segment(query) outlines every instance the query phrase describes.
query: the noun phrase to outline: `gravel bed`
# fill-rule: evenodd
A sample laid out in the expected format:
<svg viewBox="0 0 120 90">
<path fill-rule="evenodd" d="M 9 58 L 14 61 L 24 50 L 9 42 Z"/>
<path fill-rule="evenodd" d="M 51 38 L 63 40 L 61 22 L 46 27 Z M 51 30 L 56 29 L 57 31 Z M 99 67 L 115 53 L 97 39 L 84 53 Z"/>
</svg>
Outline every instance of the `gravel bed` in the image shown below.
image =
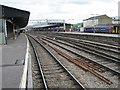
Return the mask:
<svg viewBox="0 0 120 90">
<path fill-rule="evenodd" d="M 32 74 L 33 84 L 33 88 L 43 88 L 43 86 L 40 74 L 37 62 L 34 55 L 32 48 L 31 48 L 30 52 L 31 51 L 32 65 Z"/>
<path fill-rule="evenodd" d="M 70 47 L 71 46 L 67 46 L 62 44 L 57 43 L 57 44 L 62 45 L 66 48 L 68 49 L 71 48 L 71 50 L 79 53 L 79 54 L 91 59 L 100 63 L 101 64 L 105 63 L 103 64 L 108 67 L 109 67 L 114 70 L 117 70 L 115 69 L 117 65 L 118 67 L 119 65 L 115 63 L 113 63 L 105 59 L 104 61 L 103 58 L 99 58 L 96 56 L 94 56 L 83 51 L 78 50 Z"/>
<path fill-rule="evenodd" d="M 117 53 L 115 53 L 110 51 L 104 50 L 107 49 L 109 48 L 105 47 L 107 48 L 103 47 L 99 48 L 100 46 L 97 45 L 96 47 L 94 46 L 89 45 L 85 44 L 84 44 L 80 42 L 80 44 L 84 45 L 91 49 L 96 50 L 100 52 L 103 52 L 109 55 L 111 55 L 117 57 L 120 55 Z M 104 48 L 105 48 L 106 49 L 104 49 Z"/>
<path fill-rule="evenodd" d="M 104 54 L 104 52 L 109 55 L 117 57 L 120 55 L 118 53 L 114 53 L 109 51 L 104 50 L 95 48 L 96 47 L 91 47 L 87 46 L 87 47 L 93 49 L 91 50 L 96 50 L 102 53 L 103 52 Z M 77 47 L 78 48 L 80 47 L 78 46 L 74 46 L 76 45 L 72 44 L 65 42 L 66 44 Z M 57 41 L 64 42 L 60 40 L 59 40 Z M 85 46 L 87 45 L 83 45 L 81 46 Z M 103 59 L 103 58 L 102 57 L 102 59 Z"/>
<path fill-rule="evenodd" d="M 40 47 L 37 46 L 39 45 L 35 45 L 36 48 L 39 55 L 41 64 L 42 64 L 42 68 L 44 73 L 47 84 L 49 88 L 79 88 L 79 86 L 75 85 L 75 83 L 69 76 L 66 72 L 66 71 L 63 70 L 63 68 L 58 68 L 60 67 L 48 53 Z M 37 85 L 41 83 L 41 81 L 36 79 L 42 78 L 37 74 L 39 74 L 38 69 L 35 68 L 38 66 L 34 65 L 37 63 L 35 62 L 33 62 L 34 66 L 33 64 L 33 76 L 34 88 L 40 88 L 41 86 L 42 85 Z"/>
<path fill-rule="evenodd" d="M 69 68 L 67 69 L 71 71 L 70 72 L 74 75 L 75 75 L 76 78 L 87 88 L 117 88 L 118 86 L 118 77 L 114 75 L 113 75 L 108 71 L 107 71 L 101 74 L 103 75 L 111 81 L 114 83 L 110 85 L 109 85 L 104 82 L 93 75 L 89 72 L 85 71 L 79 67 L 70 62 L 61 56 L 58 55 L 54 50 L 49 47 L 48 47 L 54 54 L 54 55 L 58 57 L 62 63 L 67 67 L 65 68 Z M 70 48 L 70 49 L 75 51 L 79 53 L 80 54 L 84 55 L 95 60 L 96 60 L 96 57 L 94 57 L 89 54 L 84 53 L 84 52 L 73 49 L 69 47 L 66 48 Z M 59 49 L 66 53 L 67 54 L 71 55 L 72 57 L 76 57 L 76 56 L 70 53 L 69 53 L 62 49 L 58 47 L 58 49 Z M 56 47 L 55 45 L 51 44 L 52 46 Z M 62 46 L 66 47 L 65 45 Z"/>
<path fill-rule="evenodd" d="M 107 71 L 101 74 L 103 75 L 107 77 L 107 78 L 113 82 L 113 84 L 111 85 L 109 85 L 99 79 L 90 73 L 86 71 L 85 71 L 79 67 L 70 62 L 61 56 L 58 55 L 54 50 L 49 47 L 48 48 L 54 53 L 55 57 L 56 55 L 59 60 L 60 58 L 60 60 L 70 72 L 74 75 L 75 75 L 76 78 L 87 88 L 117 88 L 118 86 L 118 76 L 114 75 L 113 75 L 108 71 Z M 88 55 L 90 54 L 86 55 L 88 54 L 81 52 L 78 52 L 83 54 L 81 55 L 85 55 L 90 57 L 90 58 L 92 57 Z M 73 55 L 72 55 L 70 56 L 77 57 Z M 97 57 L 93 57 L 91 58 L 95 58 Z M 63 51 L 60 47 L 59 49 L 61 49 Z M 68 54 L 70 54 L 69 52 Z"/>
</svg>

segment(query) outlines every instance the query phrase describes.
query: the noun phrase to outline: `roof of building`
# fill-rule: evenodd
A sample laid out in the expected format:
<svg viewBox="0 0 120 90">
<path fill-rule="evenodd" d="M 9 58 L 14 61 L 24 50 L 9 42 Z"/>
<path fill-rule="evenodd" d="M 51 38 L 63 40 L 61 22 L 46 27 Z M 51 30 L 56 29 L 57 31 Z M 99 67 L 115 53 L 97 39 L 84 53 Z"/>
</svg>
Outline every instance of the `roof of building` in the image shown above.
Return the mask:
<svg viewBox="0 0 120 90">
<path fill-rule="evenodd" d="M 22 10 L 15 8 L 2 5 L 0 5 L 0 10 L 1 10 L 0 14 L 0 18 L 5 19 L 12 21 L 12 23 L 14 23 L 17 27 L 18 28 L 22 28 L 26 26 L 28 22 L 30 13 L 29 11 Z"/>
<path fill-rule="evenodd" d="M 33 26 L 33 28 L 47 28 L 58 27 L 63 26 L 63 23 L 57 23 L 59 24 L 52 23 L 54 24 L 50 24 L 40 25 Z M 71 26 L 71 24 L 69 24 L 65 23 L 66 26 Z"/>
<path fill-rule="evenodd" d="M 84 21 L 88 20 L 92 20 L 97 19 L 103 16 L 107 16 L 108 17 L 105 13 L 104 15 L 94 16 L 87 19 L 84 19 Z"/>
</svg>

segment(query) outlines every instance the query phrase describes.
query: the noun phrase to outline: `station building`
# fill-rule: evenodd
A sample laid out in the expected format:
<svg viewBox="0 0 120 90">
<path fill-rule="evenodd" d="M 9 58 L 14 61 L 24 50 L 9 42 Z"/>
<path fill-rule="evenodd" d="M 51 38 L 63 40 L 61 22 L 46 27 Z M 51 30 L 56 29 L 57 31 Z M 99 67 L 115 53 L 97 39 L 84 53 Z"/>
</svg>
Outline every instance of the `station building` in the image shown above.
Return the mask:
<svg viewBox="0 0 120 90">
<path fill-rule="evenodd" d="M 84 19 L 83 22 L 83 26 L 86 27 L 92 26 L 100 24 L 112 24 L 112 18 L 111 18 L 105 14 L 106 15 L 101 15 L 88 18 L 89 19 Z"/>
<path fill-rule="evenodd" d="M 2 5 L 0 5 L 0 44 L 7 44 L 7 40 L 11 38 L 15 39 L 14 38 L 16 33 L 19 32 L 19 29 L 25 27 L 28 23 L 30 12 L 28 11 L 17 9 L 15 8 Z"/>
<path fill-rule="evenodd" d="M 112 24 L 118 24 L 120 21 L 120 17 L 116 16 L 117 17 L 112 17 Z"/>
</svg>

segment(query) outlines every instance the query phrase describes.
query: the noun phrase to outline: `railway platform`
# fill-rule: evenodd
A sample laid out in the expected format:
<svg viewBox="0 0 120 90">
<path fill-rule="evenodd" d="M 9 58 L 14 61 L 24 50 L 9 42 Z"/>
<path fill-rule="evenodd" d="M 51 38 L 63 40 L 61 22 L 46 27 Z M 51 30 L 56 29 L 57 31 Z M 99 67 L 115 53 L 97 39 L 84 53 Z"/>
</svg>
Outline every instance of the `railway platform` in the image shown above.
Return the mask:
<svg viewBox="0 0 120 90">
<path fill-rule="evenodd" d="M 119 44 L 120 35 L 118 34 L 108 34 L 98 33 L 100 34 L 96 33 L 87 33 L 73 32 L 56 32 L 52 33 L 49 33 L 45 34 L 45 35 L 49 34 L 47 35 L 51 36 L 49 35 L 54 36 L 62 36 L 70 38 L 68 37 L 73 38 L 79 39 L 92 41 L 97 42 L 98 42 L 106 44 L 116 45 L 120 45 Z"/>
<path fill-rule="evenodd" d="M 24 70 L 26 63 L 25 65 L 26 60 L 25 62 L 26 52 L 28 47 L 27 46 L 27 39 L 25 35 L 24 34 L 20 34 L 17 38 L 18 39 L 13 40 L 13 39 L 8 40 L 8 44 L 3 46 L 2 47 L 2 64 L 0 68 L 2 69 L 2 88 L 20 88 L 21 83 L 23 79 L 22 79 L 24 71 Z"/>
</svg>

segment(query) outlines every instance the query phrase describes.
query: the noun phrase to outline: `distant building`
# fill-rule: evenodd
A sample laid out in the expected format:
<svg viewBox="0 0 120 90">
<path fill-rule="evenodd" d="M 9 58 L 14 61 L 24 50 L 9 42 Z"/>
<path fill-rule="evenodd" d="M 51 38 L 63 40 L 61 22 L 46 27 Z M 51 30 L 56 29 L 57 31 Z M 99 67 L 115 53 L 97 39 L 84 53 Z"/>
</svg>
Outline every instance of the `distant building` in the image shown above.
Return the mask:
<svg viewBox="0 0 120 90">
<path fill-rule="evenodd" d="M 91 17 L 87 19 L 84 19 L 83 22 L 83 26 L 86 27 L 93 26 L 101 24 L 112 24 L 112 18 L 108 17 L 110 16 L 104 15 L 98 15 L 100 16 Z"/>
<path fill-rule="evenodd" d="M 118 24 L 120 21 L 120 17 L 116 16 L 117 17 L 112 17 L 112 24 Z"/>
</svg>

